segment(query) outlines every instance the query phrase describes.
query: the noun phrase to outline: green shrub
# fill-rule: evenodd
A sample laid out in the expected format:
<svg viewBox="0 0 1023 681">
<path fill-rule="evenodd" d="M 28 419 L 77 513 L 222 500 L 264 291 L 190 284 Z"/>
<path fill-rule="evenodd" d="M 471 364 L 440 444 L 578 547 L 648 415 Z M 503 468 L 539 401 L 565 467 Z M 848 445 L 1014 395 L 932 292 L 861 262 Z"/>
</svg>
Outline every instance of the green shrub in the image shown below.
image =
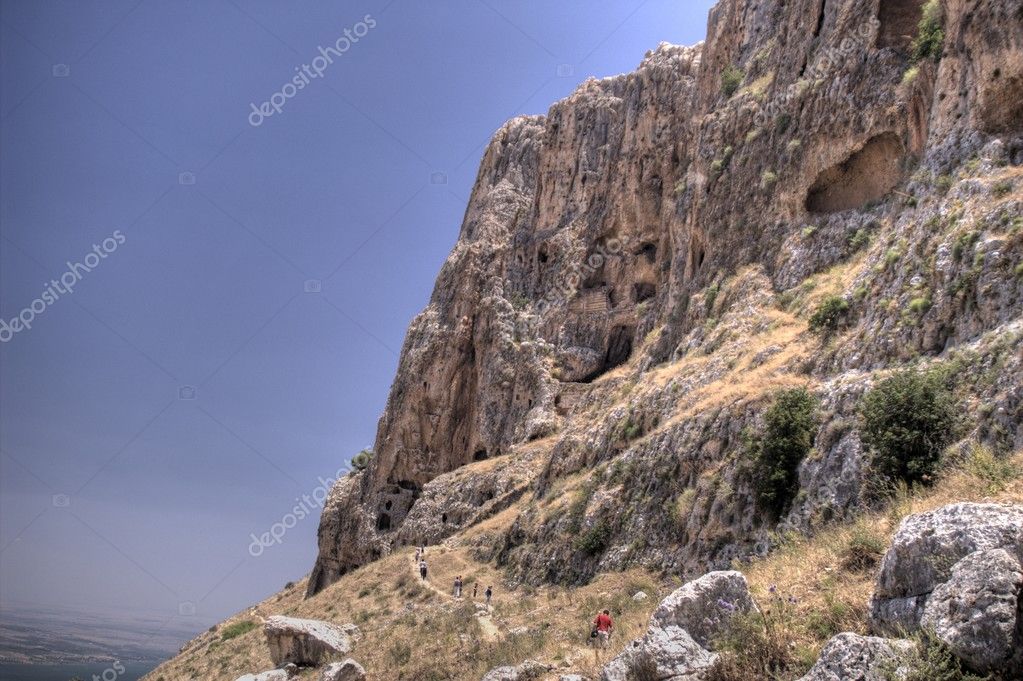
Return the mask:
<svg viewBox="0 0 1023 681">
<path fill-rule="evenodd" d="M 820 303 L 809 319 L 809 327 L 812 332 L 818 335 L 827 336 L 837 330 L 848 314 L 849 304 L 842 296 L 829 296 Z"/>
<path fill-rule="evenodd" d="M 1013 184 L 1011 180 L 1004 180 L 995 184 L 992 188 L 992 194 L 997 198 L 1001 198 L 1009 194 L 1013 188 Z"/>
<path fill-rule="evenodd" d="M 921 61 L 927 59 L 931 59 L 936 61 L 940 58 L 945 38 L 941 8 L 939 0 L 929 0 L 923 7 L 922 17 L 918 26 L 918 34 L 912 44 L 912 57 L 914 61 Z"/>
<path fill-rule="evenodd" d="M 999 457 L 993 453 L 991 449 L 982 445 L 976 445 L 971 449 L 969 457 L 965 462 L 963 467 L 967 472 L 986 483 L 986 492 L 993 495 L 1003 490 L 1009 482 L 1020 477 L 1021 471 L 1008 459 Z"/>
<path fill-rule="evenodd" d="M 362 450 L 352 458 L 351 463 L 352 467 L 357 470 L 364 470 L 370 463 L 374 454 L 372 450 L 367 448 Z"/>
<path fill-rule="evenodd" d="M 774 171 L 770 170 L 766 170 L 762 173 L 761 182 L 762 188 L 769 189 L 777 183 L 778 177 Z"/>
<path fill-rule="evenodd" d="M 717 296 L 720 290 L 720 286 L 717 282 L 707 287 L 704 300 L 705 306 L 705 311 L 708 317 L 711 316 Z"/>
<path fill-rule="evenodd" d="M 910 300 L 908 304 L 908 311 L 917 316 L 921 316 L 927 312 L 931 308 L 932 304 L 929 298 L 925 296 L 921 296 Z"/>
<path fill-rule="evenodd" d="M 783 112 L 776 117 L 775 122 L 775 128 L 778 134 L 784 134 L 788 129 L 791 123 L 791 116 L 788 112 Z M 790 141 L 790 149 L 792 143 Z M 799 140 L 792 140 L 797 142 Z"/>
<path fill-rule="evenodd" d="M 870 234 L 868 230 L 864 228 L 860 228 L 848 238 L 848 243 L 853 252 L 858 251 L 870 243 Z"/>
<path fill-rule="evenodd" d="M 726 97 L 731 97 L 740 87 L 745 77 L 744 72 L 734 65 L 730 65 L 723 70 L 721 77 L 721 83 L 722 91 Z"/>
<path fill-rule="evenodd" d="M 937 372 L 924 372 L 908 369 L 896 373 L 882 381 L 865 395 L 861 407 L 862 432 L 861 439 L 871 453 L 871 468 L 882 481 L 916 483 L 932 483 L 943 450 L 952 442 L 956 430 L 957 406 L 955 399 Z"/>
<path fill-rule="evenodd" d="M 810 451 L 818 429 L 817 401 L 805 387 L 777 391 L 764 417 L 764 429 L 761 435 L 749 442 L 753 461 L 754 486 L 758 502 L 763 509 L 777 516 L 781 515 L 789 505 L 798 491 L 798 466 Z"/>
<path fill-rule="evenodd" d="M 609 523 L 605 520 L 600 520 L 578 537 L 574 543 L 576 549 L 588 555 L 592 556 L 602 553 L 606 548 L 610 540 L 611 534 L 611 529 Z"/>
<path fill-rule="evenodd" d="M 242 635 L 256 628 L 258 625 L 255 621 L 247 620 L 243 620 L 224 627 L 220 636 L 220 641 L 226 641 Z"/>
</svg>

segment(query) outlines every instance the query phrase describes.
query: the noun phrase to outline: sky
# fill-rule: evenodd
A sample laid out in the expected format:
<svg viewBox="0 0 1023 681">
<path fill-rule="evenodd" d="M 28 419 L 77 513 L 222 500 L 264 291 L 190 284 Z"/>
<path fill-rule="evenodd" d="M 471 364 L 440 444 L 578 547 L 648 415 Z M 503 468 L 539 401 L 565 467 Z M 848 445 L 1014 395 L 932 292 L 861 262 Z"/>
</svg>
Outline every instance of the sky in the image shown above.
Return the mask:
<svg viewBox="0 0 1023 681">
<path fill-rule="evenodd" d="M 409 320 L 427 303 L 437 271 L 456 239 L 483 147 L 502 122 L 519 114 L 541 114 L 585 79 L 630 71 L 661 41 L 691 45 L 704 37 L 710 1 L 646 0 L 587 1 L 457 0 L 257 1 L 225 0 L 1 0 L 0 5 L 0 491 L 0 618 L 22 609 L 59 607 L 165 621 L 198 630 L 244 608 L 308 573 L 315 558 L 319 499 L 351 455 L 372 443 Z"/>
</svg>

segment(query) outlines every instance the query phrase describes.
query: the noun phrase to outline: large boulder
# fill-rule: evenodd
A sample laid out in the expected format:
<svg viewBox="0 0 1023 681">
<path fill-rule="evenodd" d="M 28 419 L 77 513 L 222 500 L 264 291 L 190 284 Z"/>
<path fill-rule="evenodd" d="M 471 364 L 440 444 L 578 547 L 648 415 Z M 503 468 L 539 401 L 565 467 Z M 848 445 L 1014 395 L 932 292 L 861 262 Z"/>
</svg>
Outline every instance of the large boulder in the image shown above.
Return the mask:
<svg viewBox="0 0 1023 681">
<path fill-rule="evenodd" d="M 653 678 L 659 681 L 699 681 L 717 661 L 718 656 L 698 644 L 686 630 L 674 625 L 664 627 L 652 625 L 643 637 L 634 641 L 603 668 L 600 681 L 631 681 L 638 678 Z"/>
<path fill-rule="evenodd" d="M 633 641 L 602 670 L 601 681 L 623 681 L 651 676 L 661 681 L 685 681 L 701 679 L 717 660 L 717 656 L 713 651 L 716 639 L 727 632 L 731 619 L 738 614 L 757 610 L 744 575 L 736 571 L 714 571 L 682 586 L 662 601 L 651 617 L 647 632 L 642 638 Z"/>
<path fill-rule="evenodd" d="M 910 641 L 857 635 L 853 633 L 841 633 L 832 638 L 824 647 L 817 662 L 799 681 L 888 681 L 891 677 L 899 678 L 902 672 L 898 660 L 911 652 L 914 645 Z"/>
<path fill-rule="evenodd" d="M 682 586 L 662 601 L 651 617 L 650 627 L 662 627 L 675 626 L 686 630 L 700 646 L 713 650 L 714 640 L 726 630 L 729 622 L 737 614 L 756 610 L 745 576 L 739 571 L 715 571 L 707 574 Z"/>
<path fill-rule="evenodd" d="M 933 631 L 937 637 L 947 644 L 950 650 L 975 670 L 983 673 L 1007 668 L 1019 643 L 1018 637 L 1022 626 L 1019 620 L 1021 588 L 1023 584 L 1023 569 L 1017 557 L 1002 548 L 971 553 L 953 566 L 949 580 L 935 588 L 927 600 L 921 621 L 923 627 Z"/>
<path fill-rule="evenodd" d="M 353 659 L 349 658 L 342 662 L 329 664 L 323 670 L 320 681 L 365 681 L 366 677 L 365 669 Z"/>
<path fill-rule="evenodd" d="M 287 663 L 292 663 L 302 666 L 315 666 L 321 663 L 326 657 L 334 655 L 345 655 L 352 650 L 352 637 L 348 632 L 356 633 L 356 629 L 342 627 L 328 622 L 279 616 L 274 616 L 267 619 L 264 629 L 271 657 L 274 663 L 280 666 Z"/>
<path fill-rule="evenodd" d="M 918 627 L 928 598 L 935 588 L 949 579 L 954 565 L 964 557 L 976 551 L 1004 548 L 1018 559 L 1023 558 L 1023 507 L 1010 505 L 967 503 L 959 503 L 904 518 L 882 562 L 870 606 L 870 617 L 873 628 L 880 632 L 913 631 Z"/>
<path fill-rule="evenodd" d="M 481 681 L 528 681 L 534 679 L 538 679 L 550 669 L 547 666 L 536 661 L 528 660 L 516 666 L 504 666 L 492 669 L 484 675 Z"/>
</svg>

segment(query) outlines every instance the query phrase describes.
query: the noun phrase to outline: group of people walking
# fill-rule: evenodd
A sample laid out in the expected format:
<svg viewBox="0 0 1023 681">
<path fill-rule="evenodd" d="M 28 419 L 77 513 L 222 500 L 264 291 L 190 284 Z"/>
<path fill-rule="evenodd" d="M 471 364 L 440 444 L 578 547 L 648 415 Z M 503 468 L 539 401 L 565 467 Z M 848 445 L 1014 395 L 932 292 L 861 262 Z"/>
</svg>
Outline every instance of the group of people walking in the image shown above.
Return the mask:
<svg viewBox="0 0 1023 681">
<path fill-rule="evenodd" d="M 426 581 L 428 577 L 428 567 L 425 558 L 426 551 L 425 546 L 419 546 L 416 551 L 416 555 L 415 559 L 418 565 L 420 576 L 423 581 Z M 463 582 L 460 574 L 455 578 L 452 593 L 455 598 L 462 598 Z M 488 585 L 484 592 L 485 605 L 490 606 L 493 594 L 493 585 Z M 473 600 L 477 599 L 479 583 L 474 582 L 472 596 Z"/>
<path fill-rule="evenodd" d="M 610 639 L 614 629 L 614 623 L 610 615 L 610 611 L 606 609 L 597 615 L 593 622 L 590 636 L 596 658 L 599 663 L 601 651 L 608 648 Z M 415 559 L 418 564 L 421 580 L 426 581 L 428 577 L 428 568 L 425 558 L 426 551 L 425 546 L 419 546 L 416 551 Z M 462 598 L 463 590 L 463 584 L 462 575 L 458 575 L 453 582 L 452 596 L 457 599 Z M 488 585 L 484 592 L 485 603 L 489 608 L 493 595 L 493 585 Z M 472 598 L 475 602 L 478 595 L 479 582 L 473 582 Z"/>
</svg>

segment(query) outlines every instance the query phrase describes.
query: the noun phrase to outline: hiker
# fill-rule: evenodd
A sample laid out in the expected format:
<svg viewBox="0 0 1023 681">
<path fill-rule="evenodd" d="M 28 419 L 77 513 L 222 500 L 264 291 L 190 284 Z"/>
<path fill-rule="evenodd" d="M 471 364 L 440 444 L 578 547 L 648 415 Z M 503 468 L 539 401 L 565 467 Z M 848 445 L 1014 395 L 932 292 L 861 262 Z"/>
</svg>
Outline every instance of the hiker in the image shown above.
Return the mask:
<svg viewBox="0 0 1023 681">
<path fill-rule="evenodd" d="M 419 570 L 421 578 L 424 582 L 427 578 L 427 571 L 428 573 L 427 566 L 425 560 L 421 560 L 419 564 Z"/>
<path fill-rule="evenodd" d="M 473 590 L 473 594 L 472 597 L 474 601 L 476 600 L 478 591 L 478 582 L 474 582 Z"/>
<path fill-rule="evenodd" d="M 455 598 L 461 598 L 462 592 L 462 579 L 460 575 L 455 578 L 453 592 Z"/>
<path fill-rule="evenodd" d="M 600 651 L 607 648 L 614 626 L 613 620 L 610 616 L 609 610 L 605 609 L 595 618 L 591 632 L 591 638 L 594 642 L 595 659 L 599 665 L 600 659 Z"/>
<path fill-rule="evenodd" d="M 422 552 L 421 548 L 417 547 L 416 549 L 415 560 L 416 563 L 420 562 L 420 561 L 422 557 Z"/>
<path fill-rule="evenodd" d="M 492 585 L 487 587 L 484 594 L 485 596 L 485 602 L 488 607 L 490 606 L 493 593 L 493 589 Z"/>
</svg>

